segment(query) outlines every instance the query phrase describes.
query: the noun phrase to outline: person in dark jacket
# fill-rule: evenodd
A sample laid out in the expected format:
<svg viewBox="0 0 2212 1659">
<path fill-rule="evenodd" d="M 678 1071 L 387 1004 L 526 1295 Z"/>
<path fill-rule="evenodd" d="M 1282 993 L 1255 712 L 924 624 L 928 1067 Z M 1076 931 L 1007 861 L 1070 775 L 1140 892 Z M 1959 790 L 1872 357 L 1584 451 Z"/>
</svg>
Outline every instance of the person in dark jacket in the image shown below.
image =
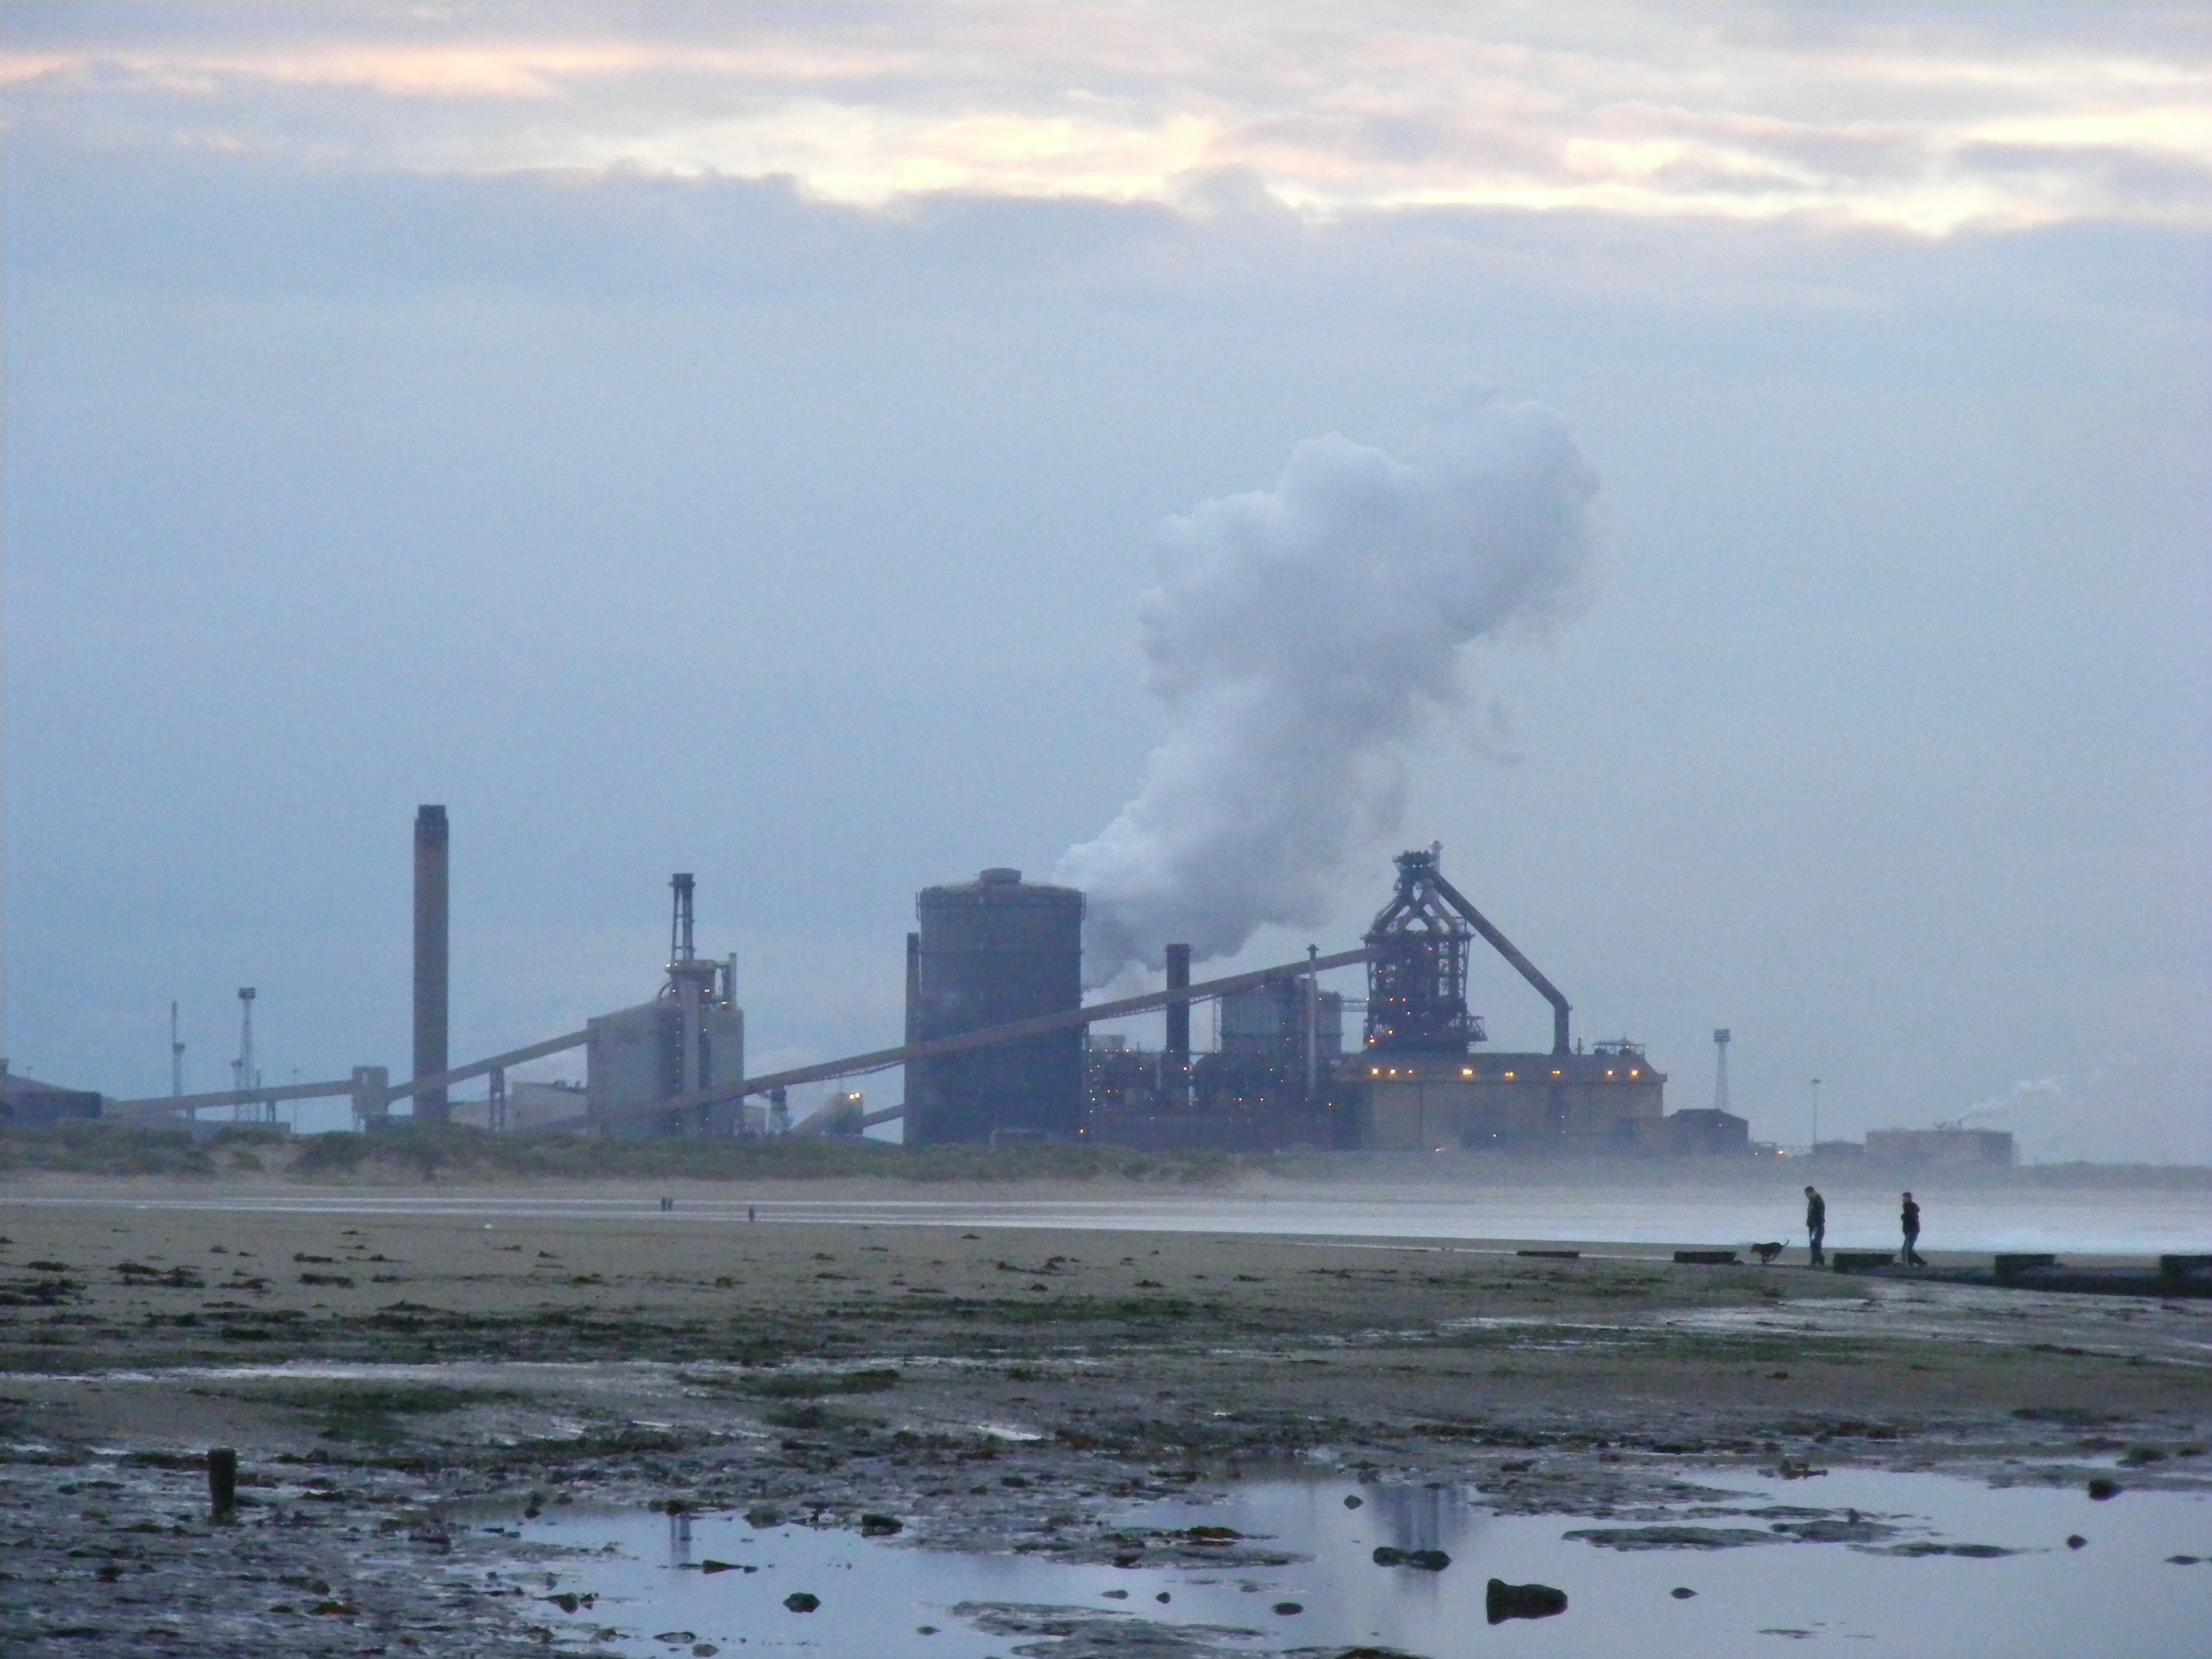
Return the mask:
<svg viewBox="0 0 2212 1659">
<path fill-rule="evenodd" d="M 1825 1264 L 1824 1243 L 1826 1224 L 1826 1200 L 1814 1187 L 1808 1185 L 1804 1189 L 1807 1201 L 1806 1222 L 1809 1247 L 1809 1265 L 1817 1267 Z"/>
<path fill-rule="evenodd" d="M 1900 1215 L 1905 1266 L 1923 1267 L 1928 1263 L 1917 1253 L 1917 1241 L 1921 1231 L 1920 1208 L 1911 1192 L 1903 1193 Z"/>
</svg>

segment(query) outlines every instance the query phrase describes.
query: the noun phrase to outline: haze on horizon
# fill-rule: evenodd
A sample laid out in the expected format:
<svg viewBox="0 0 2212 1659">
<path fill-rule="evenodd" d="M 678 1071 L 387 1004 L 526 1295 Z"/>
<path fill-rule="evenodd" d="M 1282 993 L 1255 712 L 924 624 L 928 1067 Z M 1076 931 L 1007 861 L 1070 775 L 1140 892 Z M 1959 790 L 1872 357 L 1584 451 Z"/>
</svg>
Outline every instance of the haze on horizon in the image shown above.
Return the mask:
<svg viewBox="0 0 2212 1659">
<path fill-rule="evenodd" d="M 1380 793 L 1294 923 L 1262 925 L 1233 961 L 1252 965 L 1351 943 L 1387 894 L 1391 851 L 1440 839 L 1452 878 L 1567 991 L 1582 1036 L 1645 1041 L 1678 1108 L 1710 1099 L 1711 1028 L 1731 1026 L 1734 1097 L 1759 1139 L 1802 1142 L 1815 1075 L 1825 1136 L 1960 1118 L 2017 1131 L 2027 1158 L 2212 1162 L 2211 371 L 2204 278 L 2212 212 L 2212 19 L 2178 8 L 978 4 L 891 7 L 10 5 L 0 17 L 5 110 L 5 1052 L 18 1071 L 125 1096 L 166 1090 L 168 1002 L 184 1006 L 190 1088 L 225 1085 L 239 985 L 252 984 L 266 1079 L 406 1064 L 408 826 L 421 801 L 453 815 L 456 1058 L 524 1043 L 653 991 L 672 870 L 697 872 L 702 948 L 738 951 L 755 1069 L 875 1047 L 895 1034 L 914 890 L 1003 864 L 1042 877 L 1124 814 L 1171 730 L 1148 685 L 1139 613 L 1167 521 L 1277 489 L 1305 442 L 1405 457 L 1459 387 L 1552 412 L 1597 485 L 1570 603 L 1451 644 L 1456 680 L 1382 732 Z M 1540 1042 L 1546 1012 L 1500 963 L 1477 978 L 1494 1041 Z"/>
</svg>

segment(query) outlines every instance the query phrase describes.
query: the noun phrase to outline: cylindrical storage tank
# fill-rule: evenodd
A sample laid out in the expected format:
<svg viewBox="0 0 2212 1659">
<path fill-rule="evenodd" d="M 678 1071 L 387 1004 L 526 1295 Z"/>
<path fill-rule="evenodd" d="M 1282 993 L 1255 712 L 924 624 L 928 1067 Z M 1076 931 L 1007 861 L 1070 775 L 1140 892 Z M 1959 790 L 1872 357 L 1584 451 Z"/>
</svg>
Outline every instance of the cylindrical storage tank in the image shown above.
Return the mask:
<svg viewBox="0 0 2212 1659">
<path fill-rule="evenodd" d="M 1273 1060 L 1282 1058 L 1300 1029 L 1296 1009 L 1287 1005 L 1303 983 L 1297 981 L 1273 981 L 1224 995 L 1219 1000 L 1219 1042 L 1222 1053 L 1254 1055 Z"/>
<path fill-rule="evenodd" d="M 917 895 L 918 941 L 912 960 L 910 1040 L 925 1041 L 1080 1006 L 1083 893 L 1073 889 L 1023 882 L 1018 870 L 987 869 L 973 882 L 927 888 Z M 1081 1127 L 1085 1095 L 1085 1032 L 1078 1026 L 1066 1031 L 909 1064 L 907 1069 L 908 1139 L 918 1144 L 984 1143 L 1006 1139 L 1074 1139 Z"/>
</svg>

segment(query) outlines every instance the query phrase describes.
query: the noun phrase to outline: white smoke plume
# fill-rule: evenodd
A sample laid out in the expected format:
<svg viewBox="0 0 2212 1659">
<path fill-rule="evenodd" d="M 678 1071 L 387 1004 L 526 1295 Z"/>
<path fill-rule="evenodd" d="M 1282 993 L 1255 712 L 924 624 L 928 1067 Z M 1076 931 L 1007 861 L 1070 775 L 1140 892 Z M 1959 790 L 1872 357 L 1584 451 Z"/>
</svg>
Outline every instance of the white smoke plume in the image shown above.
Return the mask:
<svg viewBox="0 0 2212 1659">
<path fill-rule="evenodd" d="M 1142 789 L 1099 836 L 1066 853 L 1053 878 L 1087 891 L 1086 978 L 1102 984 L 1134 963 L 1158 964 L 1165 942 L 1187 939 L 1200 958 L 1233 953 L 1263 924 L 1320 921 L 1332 878 L 1355 848 L 1396 825 L 1403 793 L 1403 748 L 1423 713 L 1456 698 L 1458 655 L 1469 641 L 1559 613 L 1573 597 L 1588 557 L 1588 511 L 1597 482 L 1562 419 L 1546 409 L 1468 390 L 1437 410 L 1424 443 L 1406 460 L 1334 435 L 1300 443 L 1273 489 L 1211 500 L 1163 526 L 1153 554 L 1159 584 L 1140 599 L 1150 685 L 1168 712 L 1169 734 L 1150 758 Z"/>
</svg>

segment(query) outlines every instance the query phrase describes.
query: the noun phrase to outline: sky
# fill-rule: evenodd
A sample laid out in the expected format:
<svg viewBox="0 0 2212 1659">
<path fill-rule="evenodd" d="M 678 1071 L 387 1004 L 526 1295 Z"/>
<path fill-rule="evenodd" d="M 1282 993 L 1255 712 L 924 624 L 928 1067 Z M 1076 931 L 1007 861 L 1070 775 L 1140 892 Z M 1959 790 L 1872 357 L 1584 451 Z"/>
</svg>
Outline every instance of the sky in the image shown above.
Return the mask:
<svg viewBox="0 0 2212 1659">
<path fill-rule="evenodd" d="M 36 5 L 2 7 L 6 1051 L 15 1070 L 126 1097 L 167 1091 L 169 1003 L 180 1005 L 188 1088 L 226 1087 L 246 984 L 268 1082 L 407 1065 L 410 828 L 418 802 L 453 816 L 455 1058 L 517 1046 L 653 994 L 665 953 L 668 874 L 696 872 L 702 950 L 738 952 L 753 1071 L 893 1041 L 915 890 L 1000 865 L 1044 875 L 1121 817 L 1176 735 L 1146 639 L 1182 525 L 1276 490 L 1317 440 L 1402 462 L 1456 399 L 1487 396 L 1568 433 L 1594 483 L 1573 598 L 1464 640 L 1357 777 L 1356 833 L 1221 969 L 1351 945 L 1389 895 L 1392 852 L 1441 841 L 1446 872 L 1574 1000 L 1580 1034 L 1644 1042 L 1677 1107 L 1711 1103 L 1713 1028 L 1731 1028 L 1732 1101 L 1764 1140 L 1827 1138 L 1956 1120 L 2015 1130 L 2027 1158 L 2212 1161 L 2212 18 L 2198 7 L 978 3 L 891 5 Z M 1549 1012 L 1501 963 L 1480 962 L 1474 997 L 1501 1046 L 1543 1046 Z"/>
</svg>

